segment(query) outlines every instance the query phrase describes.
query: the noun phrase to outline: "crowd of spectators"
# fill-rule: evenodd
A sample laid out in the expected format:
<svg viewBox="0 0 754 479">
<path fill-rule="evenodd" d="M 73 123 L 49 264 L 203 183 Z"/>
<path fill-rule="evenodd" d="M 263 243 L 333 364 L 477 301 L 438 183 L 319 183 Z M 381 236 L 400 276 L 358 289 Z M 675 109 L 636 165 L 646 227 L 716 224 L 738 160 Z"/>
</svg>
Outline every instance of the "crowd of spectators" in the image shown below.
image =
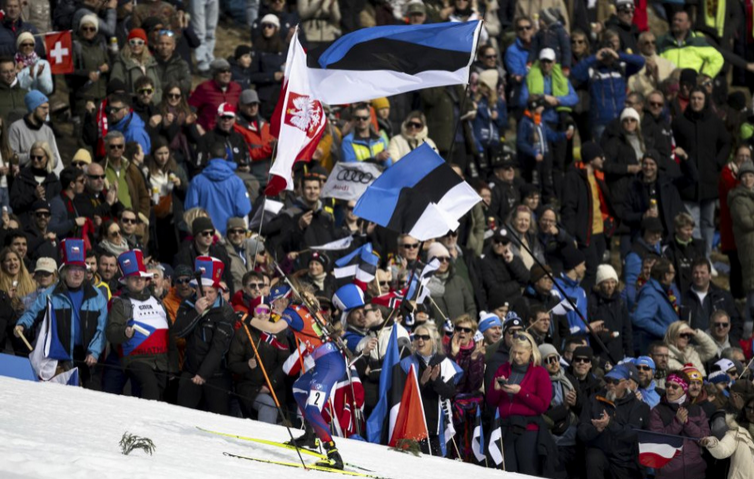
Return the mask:
<svg viewBox="0 0 754 479">
<path fill-rule="evenodd" d="M 697 2 L 678 0 L 314 0 L 178 1 L 4 0 L 0 32 L 0 350 L 28 356 L 21 334 L 33 341 L 49 300 L 59 320 L 66 368 L 79 366 L 84 387 L 274 423 L 282 422 L 276 400 L 289 417 L 297 416 L 291 378 L 304 366 L 294 336 L 272 324 L 263 333 L 251 321 L 276 322 L 291 299 L 282 289 L 281 270 L 314 298 L 322 316 L 341 326 L 363 393 L 335 397 L 327 412 L 338 435 L 365 434 L 365 421 L 378 402 L 382 362 L 392 330 L 397 327 L 404 360 L 415 365 L 430 436 L 422 448 L 477 464 L 471 441 L 478 412 L 487 432 L 499 415 L 506 470 L 548 477 L 618 478 L 661 477 L 713 478 L 754 476 L 754 388 L 751 369 L 754 296 L 754 45 L 752 0 Z M 269 124 L 281 91 L 287 50 L 296 28 L 306 49 L 325 47 L 345 33 L 371 26 L 484 20 L 468 86 L 435 87 L 352 105 L 325 105 L 328 125 L 309 162 L 295 165 L 295 190 L 281 193 L 279 213 L 266 212 L 262 194 L 277 145 Z M 386 170 L 424 142 L 444 157 L 483 199 L 445 236 L 424 242 L 362 220 L 354 214 L 355 202 L 323 197 L 322 188 L 336 162 L 368 162 Z M 334 261 L 368 242 L 380 259 L 374 280 L 364 287 L 365 304 L 340 311 L 332 295 L 347 281 L 334 277 Z M 663 468 L 649 471 L 638 463 L 637 428 L 685 437 L 683 452 Z M 54 76 L 42 33 L 72 29 L 73 73 Z M 417 271 L 434 259 L 440 266 L 426 285 L 426 302 L 393 308 Z M 217 43 L 218 27 L 228 20 L 242 25 L 243 43 L 230 49 Z M 313 252 L 312 247 L 352 236 L 349 249 Z M 132 322 L 138 317 L 155 327 L 145 346 Z M 456 428 L 452 444 L 439 444 L 447 422 Z"/>
</svg>

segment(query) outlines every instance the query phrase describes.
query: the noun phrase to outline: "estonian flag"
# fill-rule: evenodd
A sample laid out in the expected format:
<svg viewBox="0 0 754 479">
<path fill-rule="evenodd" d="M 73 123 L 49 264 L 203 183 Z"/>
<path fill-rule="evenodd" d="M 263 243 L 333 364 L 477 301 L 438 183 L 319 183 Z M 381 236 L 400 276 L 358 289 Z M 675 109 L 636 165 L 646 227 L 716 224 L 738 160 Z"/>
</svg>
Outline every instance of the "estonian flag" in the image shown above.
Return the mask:
<svg viewBox="0 0 754 479">
<path fill-rule="evenodd" d="M 679 436 L 662 434 L 644 430 L 637 430 L 639 446 L 639 460 L 641 464 L 647 467 L 658 469 L 662 468 L 670 462 L 676 457 L 681 455 L 683 449 L 684 437 Z"/>
<path fill-rule="evenodd" d="M 477 405 L 475 424 L 473 431 L 471 448 L 474 455 L 478 462 L 482 463 L 486 459 L 484 443 L 484 435 L 481 417 L 481 405 Z"/>
<path fill-rule="evenodd" d="M 423 241 L 443 236 L 449 231 L 457 229 L 459 225 L 458 220 L 468 212 L 481 199 L 474 189 L 460 177 L 454 171 L 428 144 L 424 143 L 385 171 L 365 192 L 355 205 L 354 214 L 366 220 L 400 233 L 408 234 L 417 239 Z"/>
<path fill-rule="evenodd" d="M 58 360 L 70 361 L 71 357 L 61 343 L 57 331 L 57 323 L 53 307 L 49 296 L 46 297 L 47 303 L 45 314 L 33 351 L 30 353 L 29 358 L 33 370 L 42 381 L 50 381 L 55 377 L 57 369 Z"/>
<path fill-rule="evenodd" d="M 379 391 L 379 399 L 377 404 L 372 411 L 367 421 L 367 441 L 374 443 L 381 443 L 385 426 L 385 420 L 389 411 L 388 398 L 392 389 L 393 377 L 393 369 L 400 361 L 398 341 L 398 328 L 393 327 L 391 333 L 388 344 L 382 364 L 382 373 L 380 374 Z"/>
<path fill-rule="evenodd" d="M 368 283 L 374 279 L 379 261 L 379 257 L 373 252 L 371 243 L 367 243 L 354 251 L 335 262 L 336 267 L 332 274 L 338 279 L 354 277 L 357 282 Z"/>
<path fill-rule="evenodd" d="M 312 88 L 318 100 L 333 105 L 360 102 L 426 88 L 468 83 L 471 64 L 474 58 L 482 25 L 480 21 L 414 25 L 384 26 L 362 29 L 342 36 L 324 51 L 312 50 L 306 59 Z"/>
<path fill-rule="evenodd" d="M 500 466 L 504 462 L 503 447 L 502 430 L 499 410 L 495 407 L 495 417 L 491 427 L 491 431 L 488 443 L 488 451 L 492 459 L 496 466 Z"/>
</svg>

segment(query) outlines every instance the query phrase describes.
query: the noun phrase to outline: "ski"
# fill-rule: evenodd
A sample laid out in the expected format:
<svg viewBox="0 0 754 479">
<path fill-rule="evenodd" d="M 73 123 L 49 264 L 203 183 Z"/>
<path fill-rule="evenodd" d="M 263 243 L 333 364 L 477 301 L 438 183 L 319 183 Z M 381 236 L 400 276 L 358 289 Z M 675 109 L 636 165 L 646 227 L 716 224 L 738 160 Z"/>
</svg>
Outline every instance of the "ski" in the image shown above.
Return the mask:
<svg viewBox="0 0 754 479">
<path fill-rule="evenodd" d="M 222 452 L 225 456 L 264 463 L 309 470 L 314 470 L 324 472 L 340 474 L 358 477 L 377 479 L 388 479 L 380 476 L 359 472 L 336 469 L 329 467 L 322 466 L 314 464 L 304 466 L 302 463 L 280 461 L 265 459 L 242 455 L 235 454 L 227 452 Z"/>
<path fill-rule="evenodd" d="M 297 449 L 296 447 L 289 444 L 257 438 L 243 436 L 211 430 L 196 426 L 197 429 L 203 432 L 237 439 L 286 449 L 294 451 Z M 317 451 L 302 447 L 298 448 L 301 454 L 315 457 L 319 459 L 327 460 L 327 456 Z M 344 462 L 344 465 L 349 467 L 367 472 L 374 472 L 369 469 L 364 468 L 354 464 Z"/>
</svg>

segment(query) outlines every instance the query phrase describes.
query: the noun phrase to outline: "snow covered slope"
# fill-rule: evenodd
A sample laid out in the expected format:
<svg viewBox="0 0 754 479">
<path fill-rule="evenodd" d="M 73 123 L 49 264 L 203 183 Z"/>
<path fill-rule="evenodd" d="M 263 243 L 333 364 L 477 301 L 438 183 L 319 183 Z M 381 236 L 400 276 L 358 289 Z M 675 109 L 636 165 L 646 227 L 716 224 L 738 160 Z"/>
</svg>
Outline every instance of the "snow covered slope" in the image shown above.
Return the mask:
<svg viewBox="0 0 754 479">
<path fill-rule="evenodd" d="M 162 403 L 106 394 L 54 384 L 36 383 L 0 377 L 0 478 L 69 478 L 86 479 L 127 478 L 172 479 L 257 477 L 261 479 L 344 478 L 348 476 L 323 472 L 309 471 L 224 457 L 225 452 L 291 462 L 299 461 L 295 452 L 207 434 L 197 430 L 196 426 L 240 435 L 283 441 L 289 439 L 284 427 L 186 409 Z M 392 451 L 382 446 L 341 439 L 337 443 L 344 460 L 374 470 L 377 475 L 397 479 L 457 479 L 466 477 L 503 479 L 529 477 L 433 457 L 417 457 Z M 137 449 L 127 456 L 120 453 L 119 441 L 125 431 L 152 439 L 157 448 L 152 457 Z M 305 457 L 306 462 L 314 462 L 317 458 Z"/>
</svg>

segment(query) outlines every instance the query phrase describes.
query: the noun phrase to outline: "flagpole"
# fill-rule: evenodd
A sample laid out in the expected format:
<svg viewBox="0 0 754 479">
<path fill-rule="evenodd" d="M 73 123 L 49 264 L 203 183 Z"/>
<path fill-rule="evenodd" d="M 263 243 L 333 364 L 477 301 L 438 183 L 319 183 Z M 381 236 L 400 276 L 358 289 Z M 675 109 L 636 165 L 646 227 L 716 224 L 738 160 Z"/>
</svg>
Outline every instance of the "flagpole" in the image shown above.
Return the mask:
<svg viewBox="0 0 754 479">
<path fill-rule="evenodd" d="M 262 227 L 264 223 L 264 219 L 265 211 L 264 209 L 266 201 L 266 196 L 262 190 L 263 200 L 261 206 L 262 212 L 261 210 L 260 222 L 258 230 L 258 237 L 262 237 L 261 236 Z M 277 140 L 273 146 L 273 151 L 271 157 L 275 159 L 277 148 L 278 143 Z M 255 254 L 253 258 L 251 271 L 255 270 L 257 259 L 257 254 Z M 271 176 L 268 169 L 268 178 L 267 182 L 269 183 Z M 271 160 L 270 165 L 272 165 L 273 160 Z"/>
<path fill-rule="evenodd" d="M 558 283 L 542 262 L 538 259 L 526 243 L 522 241 L 519 235 L 515 232 L 513 228 L 506 228 L 506 230 L 518 243 L 534 260 L 543 270 L 547 276 L 551 279 L 556 288 L 563 297 L 571 306 L 583 323 L 596 342 L 608 356 L 614 365 L 618 364 L 618 362 L 613 356 L 610 351 L 599 337 L 590 324 L 575 304 L 564 290 Z"/>
<path fill-rule="evenodd" d="M 17 337 L 20 337 L 29 350 L 29 351 L 33 351 L 33 349 L 31 345 L 28 341 L 23 332 L 24 331 L 18 331 L 19 336 Z"/>
<path fill-rule="evenodd" d="M 308 467 L 303 459 L 303 458 L 296 443 L 289 426 L 290 422 L 287 418 L 282 409 L 266 370 L 260 355 L 251 335 L 247 325 L 245 322 L 246 317 L 243 317 L 242 323 L 251 345 L 256 358 L 256 360 L 263 373 L 266 382 L 279 413 L 284 421 L 284 425 L 288 432 L 291 439 L 291 443 L 295 448 L 304 469 L 308 471 Z"/>
</svg>

